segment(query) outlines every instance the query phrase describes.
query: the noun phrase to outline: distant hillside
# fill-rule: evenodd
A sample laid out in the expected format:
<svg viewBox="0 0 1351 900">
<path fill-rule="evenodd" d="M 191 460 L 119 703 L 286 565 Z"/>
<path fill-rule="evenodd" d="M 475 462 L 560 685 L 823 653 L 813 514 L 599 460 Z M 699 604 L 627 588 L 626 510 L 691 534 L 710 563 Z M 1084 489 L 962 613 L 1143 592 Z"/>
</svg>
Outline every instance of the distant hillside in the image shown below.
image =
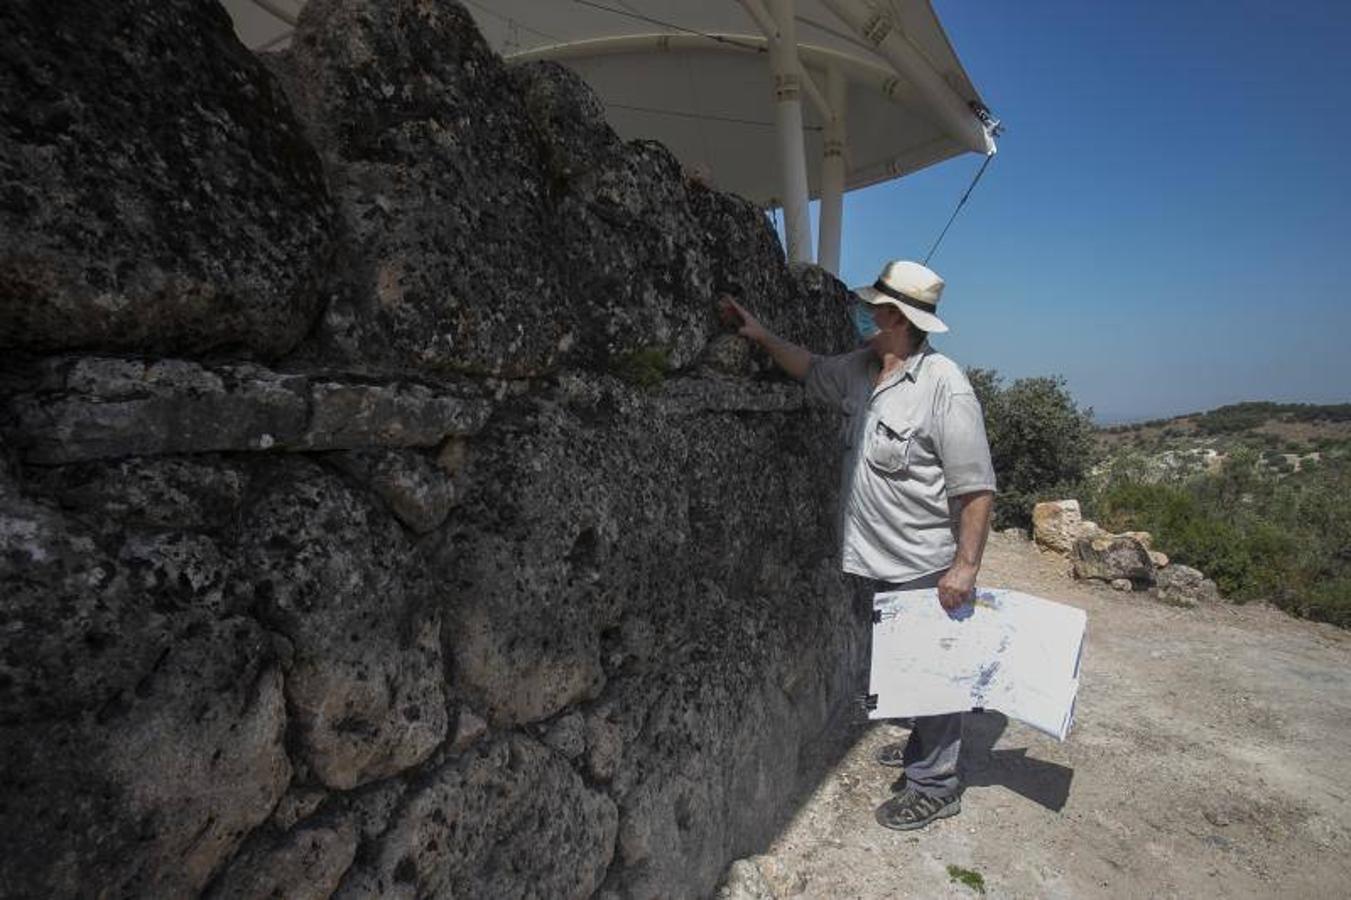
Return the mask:
<svg viewBox="0 0 1351 900">
<path fill-rule="evenodd" d="M 1124 445 L 1155 447 L 1183 440 L 1222 446 L 1245 444 L 1261 448 L 1279 448 L 1294 452 L 1307 452 L 1351 441 L 1351 403 L 1318 405 L 1312 404 L 1257 401 L 1226 405 L 1212 410 L 1170 418 L 1100 428 L 1097 432 L 1102 449 L 1111 451 Z"/>
</svg>

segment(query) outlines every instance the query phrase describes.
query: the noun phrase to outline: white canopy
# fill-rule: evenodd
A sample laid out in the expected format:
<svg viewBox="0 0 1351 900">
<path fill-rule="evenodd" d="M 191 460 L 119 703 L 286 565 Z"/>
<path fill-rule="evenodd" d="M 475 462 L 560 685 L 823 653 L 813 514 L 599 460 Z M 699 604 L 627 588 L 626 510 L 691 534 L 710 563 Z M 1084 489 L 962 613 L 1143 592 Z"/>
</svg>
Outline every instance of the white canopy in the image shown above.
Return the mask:
<svg viewBox="0 0 1351 900">
<path fill-rule="evenodd" d="M 822 198 L 821 264 L 838 269 L 840 193 L 903 175 L 967 151 L 992 154 L 995 148 L 985 107 L 962 68 L 928 0 L 520 0 L 463 0 L 492 47 L 510 62 L 550 58 L 572 67 L 593 87 L 606 106 L 610 123 L 622 137 L 655 139 L 667 145 L 691 173 L 764 206 L 783 206 L 790 258 L 810 259 L 807 196 Z M 259 49 L 283 46 L 304 0 L 224 0 L 244 44 Z"/>
</svg>

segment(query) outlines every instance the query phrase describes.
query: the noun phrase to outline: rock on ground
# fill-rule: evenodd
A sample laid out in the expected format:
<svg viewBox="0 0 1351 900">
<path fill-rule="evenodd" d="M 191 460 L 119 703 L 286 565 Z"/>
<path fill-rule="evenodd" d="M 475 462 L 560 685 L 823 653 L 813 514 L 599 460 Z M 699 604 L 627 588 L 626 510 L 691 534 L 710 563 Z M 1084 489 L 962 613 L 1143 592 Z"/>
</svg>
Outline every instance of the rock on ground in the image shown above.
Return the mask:
<svg viewBox="0 0 1351 900">
<path fill-rule="evenodd" d="M 1107 581 L 1126 580 L 1136 587 L 1145 588 L 1152 586 L 1156 579 L 1156 572 L 1148 551 L 1139 541 L 1133 538 L 1120 536 L 1106 536 L 1091 539 L 1081 538 L 1074 542 L 1072 551 L 1073 573 L 1075 578 Z"/>
</svg>

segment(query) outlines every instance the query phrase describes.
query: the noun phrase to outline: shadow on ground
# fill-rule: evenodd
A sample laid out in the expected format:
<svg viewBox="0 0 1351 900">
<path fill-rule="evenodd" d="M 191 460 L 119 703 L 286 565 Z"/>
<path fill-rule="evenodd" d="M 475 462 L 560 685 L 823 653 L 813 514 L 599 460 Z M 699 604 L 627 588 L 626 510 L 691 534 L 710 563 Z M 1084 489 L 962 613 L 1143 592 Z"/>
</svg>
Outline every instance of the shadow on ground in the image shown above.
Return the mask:
<svg viewBox="0 0 1351 900">
<path fill-rule="evenodd" d="M 1052 811 L 1060 811 L 1066 804 L 1075 770 L 1059 764 L 1028 757 L 1026 748 L 993 750 L 994 746 L 1008 723 L 1007 717 L 997 712 L 971 713 L 965 718 L 961 759 L 964 786 L 971 787 L 1002 786 Z"/>
</svg>

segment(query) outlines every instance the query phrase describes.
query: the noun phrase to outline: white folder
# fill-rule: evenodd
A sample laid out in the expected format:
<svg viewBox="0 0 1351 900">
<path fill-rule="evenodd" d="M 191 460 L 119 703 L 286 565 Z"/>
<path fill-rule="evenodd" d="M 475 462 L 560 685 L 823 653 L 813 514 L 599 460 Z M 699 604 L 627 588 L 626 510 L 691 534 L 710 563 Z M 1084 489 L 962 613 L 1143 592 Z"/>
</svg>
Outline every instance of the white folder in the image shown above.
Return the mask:
<svg viewBox="0 0 1351 900">
<path fill-rule="evenodd" d="M 879 593 L 874 597 L 873 634 L 868 705 L 870 719 L 901 718 L 992 708 L 1063 741 L 1072 724 L 1086 625 L 1086 613 L 1078 608 L 1009 590 L 978 589 L 975 601 L 949 613 L 939 605 L 936 588 Z"/>
</svg>

